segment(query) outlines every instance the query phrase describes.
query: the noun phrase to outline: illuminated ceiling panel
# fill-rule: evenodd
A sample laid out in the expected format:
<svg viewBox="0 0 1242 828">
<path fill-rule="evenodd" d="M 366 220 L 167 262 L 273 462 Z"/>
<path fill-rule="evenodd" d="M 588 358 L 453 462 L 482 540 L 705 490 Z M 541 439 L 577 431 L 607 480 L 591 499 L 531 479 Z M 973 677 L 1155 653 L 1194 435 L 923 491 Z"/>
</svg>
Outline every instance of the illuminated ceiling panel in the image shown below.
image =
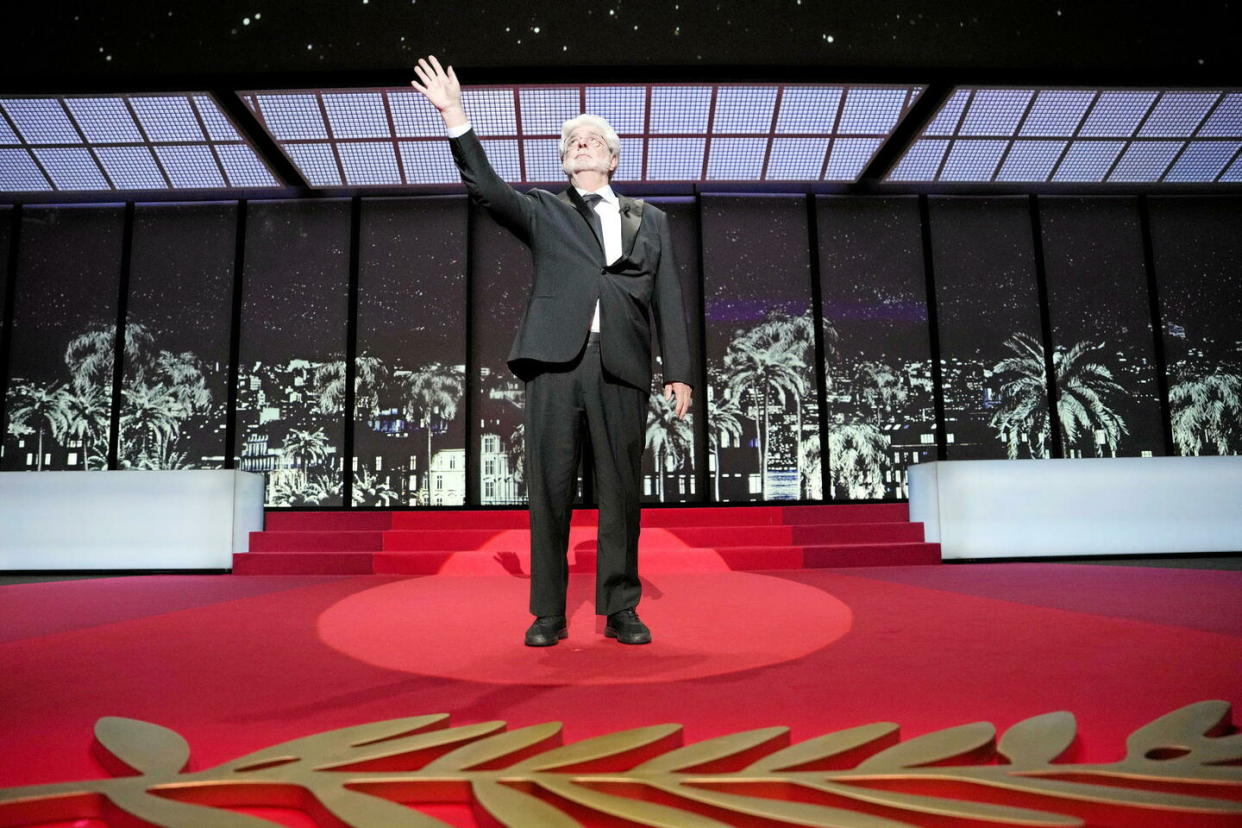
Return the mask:
<svg viewBox="0 0 1242 828">
<path fill-rule="evenodd" d="M 463 90 L 463 105 L 498 172 L 511 183 L 558 183 L 564 180 L 557 152 L 562 122 L 586 110 L 607 118 L 622 138 L 622 152 L 617 173 L 618 181 L 856 181 L 912 105 L 922 86 L 884 86 L 655 84 L 639 85 L 479 87 Z M 246 91 L 239 95 L 312 186 L 458 184 L 461 180 L 451 162 L 439 113 L 411 88 L 334 90 Z"/>
<path fill-rule="evenodd" d="M 138 189 L 190 189 L 236 187 L 256 188 L 281 186 L 271 170 L 208 95 L 197 93 L 143 95 L 0 97 L 0 192 L 115 191 Z"/>
<path fill-rule="evenodd" d="M 890 171 L 886 181 L 1002 183 L 1019 182 L 1126 183 L 1206 183 L 1236 181 L 1242 140 L 1242 94 L 1239 90 L 958 88 L 950 95 Z"/>
</svg>

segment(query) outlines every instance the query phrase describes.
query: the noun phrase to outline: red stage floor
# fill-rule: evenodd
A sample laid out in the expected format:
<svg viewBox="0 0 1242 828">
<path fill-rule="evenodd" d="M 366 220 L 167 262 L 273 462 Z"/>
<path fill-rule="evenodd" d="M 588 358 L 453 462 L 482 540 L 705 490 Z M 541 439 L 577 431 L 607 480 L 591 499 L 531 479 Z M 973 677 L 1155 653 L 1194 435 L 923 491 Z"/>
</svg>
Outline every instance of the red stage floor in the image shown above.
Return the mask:
<svg viewBox="0 0 1242 828">
<path fill-rule="evenodd" d="M 563 720 L 565 742 L 666 722 L 682 723 L 685 743 L 757 728 L 789 725 L 793 743 L 872 722 L 896 722 L 904 739 L 980 720 L 1002 731 L 1037 714 L 1068 710 L 1077 718 L 1078 740 L 1062 760 L 1078 763 L 1116 762 L 1131 732 L 1164 714 L 1200 700 L 1242 701 L 1242 573 L 1056 564 L 1052 563 L 753 572 L 652 573 L 641 609 L 656 638 L 649 647 L 625 647 L 603 638 L 588 604 L 590 576 L 573 576 L 571 638 L 550 649 L 522 648 L 527 582 L 520 577 L 278 576 L 153 576 L 20 585 L 0 588 L 0 727 L 7 747 L 0 755 L 0 788 L 105 777 L 92 751 L 93 726 L 101 716 L 122 716 L 164 725 L 186 737 L 192 751 L 189 770 L 200 770 L 282 741 L 350 725 L 431 713 L 450 713 L 453 726 L 502 719 L 511 729 Z M 1091 822 L 1102 825 L 1238 825 L 1237 815 L 1196 821 Z M 474 824 L 468 808 L 442 805 L 427 811 L 456 824 Z M 297 812 L 277 809 L 254 812 L 290 825 L 313 824 Z M 906 824 L 968 824 L 925 817 Z"/>
</svg>

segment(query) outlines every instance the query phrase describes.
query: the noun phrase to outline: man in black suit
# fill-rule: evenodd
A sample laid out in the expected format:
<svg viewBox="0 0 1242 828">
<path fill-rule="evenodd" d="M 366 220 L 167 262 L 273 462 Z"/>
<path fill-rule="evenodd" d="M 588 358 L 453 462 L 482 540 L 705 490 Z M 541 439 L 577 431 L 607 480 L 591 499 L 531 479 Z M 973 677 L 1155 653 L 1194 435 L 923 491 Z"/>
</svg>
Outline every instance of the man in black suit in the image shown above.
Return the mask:
<svg viewBox="0 0 1242 828">
<path fill-rule="evenodd" d="M 612 192 L 610 180 L 619 158 L 620 141 L 605 120 L 584 114 L 564 123 L 560 157 L 571 186 L 558 195 L 539 188 L 519 194 L 494 172 L 462 109 L 460 86 L 452 68 L 443 69 L 434 56 L 418 61 L 414 86 L 439 110 L 449 131 L 452 153 L 471 197 L 533 250 L 534 284 L 507 363 L 525 383 L 525 439 L 531 527 L 531 613 L 537 617 L 524 638 L 528 646 L 551 646 L 566 637 L 567 550 L 583 419 L 591 441 L 600 506 L 595 611 L 608 617 L 605 634 L 627 644 L 648 644 L 651 633 L 635 612 L 641 592 L 637 566 L 642 455 L 651 371 L 652 323 L 661 342 L 665 400 L 674 400 L 676 416 L 683 418 L 691 406 L 691 353 L 680 285 L 673 259 L 667 217 L 657 208 Z"/>
</svg>

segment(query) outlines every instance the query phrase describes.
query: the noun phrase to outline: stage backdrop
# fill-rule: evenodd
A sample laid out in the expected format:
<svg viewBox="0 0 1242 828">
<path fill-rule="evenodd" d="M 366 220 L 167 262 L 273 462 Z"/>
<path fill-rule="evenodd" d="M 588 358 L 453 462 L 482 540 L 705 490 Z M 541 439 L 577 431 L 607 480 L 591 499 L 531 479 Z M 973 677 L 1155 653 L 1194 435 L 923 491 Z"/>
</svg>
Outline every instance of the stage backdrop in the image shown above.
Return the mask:
<svg viewBox="0 0 1242 828">
<path fill-rule="evenodd" d="M 112 423 L 118 301 L 125 227 L 124 207 L 118 205 L 51 207 L 26 207 L 22 210 L 16 262 L 5 395 L 4 451 L 0 470 L 95 470 L 108 468 Z"/>
<path fill-rule="evenodd" d="M 1174 448 L 1177 454 L 1242 454 L 1242 297 L 1242 219 L 1237 198 L 1226 202 L 1204 198 L 1152 198 L 1149 205 L 1153 256 L 1160 302 L 1160 319 Z"/>
<path fill-rule="evenodd" d="M 823 315 L 824 384 L 827 390 L 827 455 L 829 466 L 829 492 L 831 499 L 900 498 L 907 497 L 906 469 L 912 464 L 936 459 L 935 415 L 922 232 L 918 200 L 912 197 L 884 198 L 823 197 L 817 201 L 818 232 Z"/>
<path fill-rule="evenodd" d="M 1235 197 L 879 197 L 728 194 L 652 200 L 669 214 L 692 340 L 703 353 L 692 417 L 675 422 L 653 385 L 644 458 L 644 498 L 648 503 L 903 499 L 909 465 L 935 459 L 1242 454 L 1242 199 Z M 531 281 L 530 253 L 462 196 L 422 197 L 0 207 L 0 264 L 5 270 L 0 416 L 2 470 L 232 467 L 268 473 L 268 505 L 339 507 L 523 505 L 522 387 L 504 363 Z M 582 495 L 592 494 L 585 465 Z"/>
<path fill-rule="evenodd" d="M 466 422 L 464 399 L 466 376 L 466 203 L 458 198 L 421 199 L 370 199 L 361 205 L 357 301 L 357 335 L 354 377 L 352 504 L 362 506 L 457 505 L 466 503 Z M 337 376 L 343 394 L 346 379 L 341 369 Z"/>
<path fill-rule="evenodd" d="M 1039 215 L 1047 281 L 1054 375 L 1060 433 L 1060 457 L 1156 456 L 1165 452 L 1150 301 L 1138 201 L 1133 198 L 1100 199 L 1052 198 L 1039 202 Z"/>
<path fill-rule="evenodd" d="M 228 383 L 237 233 L 237 204 L 138 205 L 135 210 L 125 326 L 124 373 L 120 404 L 119 467 L 155 469 L 224 468 L 227 453 Z"/>
</svg>

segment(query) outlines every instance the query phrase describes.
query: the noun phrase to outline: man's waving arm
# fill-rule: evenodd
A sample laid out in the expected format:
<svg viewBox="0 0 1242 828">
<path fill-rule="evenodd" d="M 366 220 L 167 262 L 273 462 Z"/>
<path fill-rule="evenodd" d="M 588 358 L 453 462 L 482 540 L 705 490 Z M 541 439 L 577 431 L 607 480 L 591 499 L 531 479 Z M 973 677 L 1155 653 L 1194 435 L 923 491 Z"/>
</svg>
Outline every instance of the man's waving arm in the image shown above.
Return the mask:
<svg viewBox="0 0 1242 828">
<path fill-rule="evenodd" d="M 460 85 L 452 67 L 443 68 L 435 56 L 420 58 L 414 70 L 420 81 L 411 81 L 411 86 L 425 97 L 439 111 L 451 137 L 450 146 L 463 180 L 474 199 L 494 214 L 497 220 L 525 240 L 529 235 L 531 208 L 528 198 L 518 193 L 494 172 L 464 112 Z"/>
</svg>

